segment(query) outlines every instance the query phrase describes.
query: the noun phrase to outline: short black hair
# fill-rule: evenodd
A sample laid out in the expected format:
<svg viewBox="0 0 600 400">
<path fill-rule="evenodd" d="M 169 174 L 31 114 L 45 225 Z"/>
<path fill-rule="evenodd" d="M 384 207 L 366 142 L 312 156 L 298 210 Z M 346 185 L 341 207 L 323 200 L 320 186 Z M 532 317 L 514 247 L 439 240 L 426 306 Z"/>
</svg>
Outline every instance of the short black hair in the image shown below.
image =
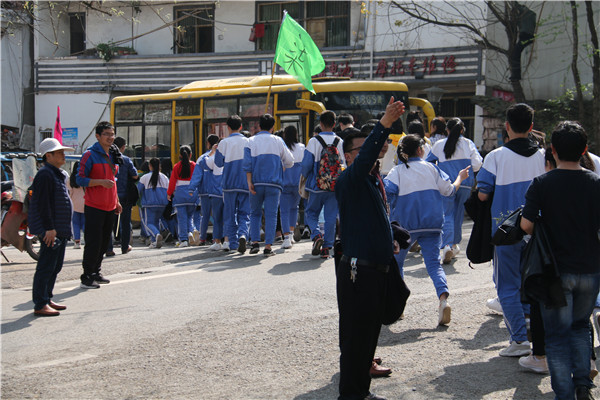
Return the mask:
<svg viewBox="0 0 600 400">
<path fill-rule="evenodd" d="M 211 147 L 218 143 L 220 140 L 219 136 L 215 134 L 209 134 L 207 138 L 207 142 L 209 143 Z"/>
<path fill-rule="evenodd" d="M 125 145 L 126 145 L 126 140 L 122 137 L 119 136 L 114 139 L 114 143 L 119 149 Z"/>
<path fill-rule="evenodd" d="M 259 120 L 259 125 L 261 130 L 268 131 L 275 125 L 275 121 L 274 117 L 270 114 L 267 113 L 262 115 Z"/>
<path fill-rule="evenodd" d="M 231 115 L 227 120 L 226 125 L 233 130 L 237 130 L 241 128 L 242 124 L 242 118 L 237 115 Z"/>
<path fill-rule="evenodd" d="M 343 113 L 338 118 L 338 123 L 341 124 L 347 125 L 352 124 L 354 123 L 354 119 L 352 115 L 351 114 Z"/>
<path fill-rule="evenodd" d="M 335 126 L 336 119 L 336 115 L 333 111 L 327 110 L 320 114 L 320 122 L 323 126 L 323 127 L 331 129 Z"/>
<path fill-rule="evenodd" d="M 368 122 L 361 126 L 361 127 L 360 131 L 365 134 L 368 135 L 372 132 L 376 125 L 376 122 Z"/>
<path fill-rule="evenodd" d="M 423 124 L 419 121 L 418 120 L 414 120 L 408 124 L 407 134 L 416 134 L 420 136 L 422 139 L 425 135 L 425 132 Z"/>
<path fill-rule="evenodd" d="M 587 144 L 587 135 L 583 127 L 578 122 L 572 121 L 563 121 L 558 123 L 553 132 L 551 138 L 551 142 L 558 156 L 559 160 L 565 161 L 578 162 L 585 151 Z"/>
<path fill-rule="evenodd" d="M 110 129 L 114 129 L 114 127 L 110 122 L 106 121 L 103 121 L 99 122 L 95 129 L 95 134 L 97 135 L 101 135 L 105 130 Z"/>
<path fill-rule="evenodd" d="M 518 103 L 511 106 L 506 110 L 506 120 L 509 124 L 512 130 L 516 133 L 524 134 L 528 132 L 533 122 L 534 111 L 533 108 L 526 104 L 522 103 Z"/>
<path fill-rule="evenodd" d="M 364 133 L 360 130 L 356 128 L 348 128 L 351 129 L 350 133 L 347 135 L 343 142 L 343 149 L 344 153 L 349 153 L 354 146 L 354 144 L 353 146 L 354 139 L 360 138 L 364 138 L 368 137 L 368 134 Z"/>
</svg>

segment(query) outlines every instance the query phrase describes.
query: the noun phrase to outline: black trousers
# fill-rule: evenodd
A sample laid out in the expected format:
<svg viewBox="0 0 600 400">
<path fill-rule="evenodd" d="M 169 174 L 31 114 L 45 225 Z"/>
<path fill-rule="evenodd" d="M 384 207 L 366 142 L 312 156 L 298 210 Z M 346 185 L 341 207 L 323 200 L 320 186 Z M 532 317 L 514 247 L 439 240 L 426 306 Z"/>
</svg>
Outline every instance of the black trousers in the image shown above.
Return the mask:
<svg viewBox="0 0 600 400">
<path fill-rule="evenodd" d="M 340 381 L 339 386 L 340 400 L 363 399 L 368 395 L 371 381 L 370 370 L 375 352 L 381 328 L 386 286 L 387 273 L 374 269 L 359 266 L 355 281 L 351 281 L 351 268 L 349 263 L 341 261 L 336 266 L 337 285 L 336 283 L 339 317 L 339 344 L 341 352 L 340 363 Z"/>
<path fill-rule="evenodd" d="M 82 263 L 83 267 L 84 275 L 91 275 L 100 273 L 104 254 L 107 250 L 109 242 L 111 239 L 115 210 L 107 211 L 102 210 L 92 207 L 86 205 L 84 211 L 86 223 L 84 232 L 85 244 Z"/>
</svg>

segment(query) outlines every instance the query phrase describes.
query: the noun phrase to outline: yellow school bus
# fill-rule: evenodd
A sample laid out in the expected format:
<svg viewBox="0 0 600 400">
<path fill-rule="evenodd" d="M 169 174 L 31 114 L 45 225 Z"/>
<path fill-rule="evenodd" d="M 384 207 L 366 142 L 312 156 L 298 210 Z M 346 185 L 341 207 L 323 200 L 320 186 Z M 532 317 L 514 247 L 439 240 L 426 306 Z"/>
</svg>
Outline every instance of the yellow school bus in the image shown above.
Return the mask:
<svg viewBox="0 0 600 400">
<path fill-rule="evenodd" d="M 306 143 L 311 136 L 319 115 L 323 110 L 333 110 L 336 114 L 347 113 L 353 115 L 357 128 L 384 110 L 391 96 L 405 104 L 420 108 L 428 122 L 435 116 L 433 108 L 427 100 L 418 98 L 408 98 L 408 87 L 402 82 L 353 80 L 346 78 L 332 78 L 314 79 L 313 86 L 316 94 L 310 93 L 290 75 L 275 75 L 271 81 L 271 76 L 259 76 L 199 81 L 177 88 L 165 93 L 114 97 L 111 104 L 111 121 L 115 127 L 117 136 L 125 137 L 128 146 L 125 153 L 131 158 L 138 169 L 146 159 L 157 157 L 165 161 L 171 160 L 174 165 L 178 160 L 178 150 L 181 145 L 191 145 L 194 160 L 205 151 L 206 139 L 209 134 L 216 134 L 222 138 L 228 136 L 226 121 L 230 115 L 237 114 L 243 119 L 243 128 L 252 134 L 259 131 L 258 122 L 261 115 L 267 112 L 273 115 L 276 121 L 275 129 L 281 129 L 288 125 L 295 125 L 299 133 L 299 141 Z M 270 83 L 269 106 L 265 109 Z"/>
</svg>

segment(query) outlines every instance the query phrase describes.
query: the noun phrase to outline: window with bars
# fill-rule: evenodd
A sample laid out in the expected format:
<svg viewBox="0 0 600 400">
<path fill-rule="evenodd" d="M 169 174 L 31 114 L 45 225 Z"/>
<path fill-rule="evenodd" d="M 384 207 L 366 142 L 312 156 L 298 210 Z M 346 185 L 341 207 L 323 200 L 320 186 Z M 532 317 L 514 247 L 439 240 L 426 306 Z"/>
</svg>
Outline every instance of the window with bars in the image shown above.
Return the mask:
<svg viewBox="0 0 600 400">
<path fill-rule="evenodd" d="M 203 5 L 201 6 L 178 8 L 174 9 L 175 18 L 178 22 L 175 27 L 174 32 L 174 51 L 176 54 L 189 53 L 201 53 L 214 52 L 214 5 Z"/>
<path fill-rule="evenodd" d="M 265 24 L 265 32 L 263 37 L 257 40 L 257 50 L 275 50 L 278 32 L 284 10 L 301 25 L 306 29 L 318 47 L 333 47 L 349 45 L 349 28 L 350 24 L 349 1 L 297 1 L 295 2 L 264 2 L 258 3 L 258 23 Z"/>
</svg>

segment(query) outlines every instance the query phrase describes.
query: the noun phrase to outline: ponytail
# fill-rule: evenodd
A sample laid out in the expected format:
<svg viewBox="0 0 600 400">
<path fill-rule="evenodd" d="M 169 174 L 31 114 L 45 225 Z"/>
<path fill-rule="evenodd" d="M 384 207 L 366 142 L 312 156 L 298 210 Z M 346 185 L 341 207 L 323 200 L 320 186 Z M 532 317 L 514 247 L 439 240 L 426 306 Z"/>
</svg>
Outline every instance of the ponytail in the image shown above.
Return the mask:
<svg viewBox="0 0 600 400">
<path fill-rule="evenodd" d="M 449 133 L 443 150 L 445 155 L 446 159 L 450 159 L 455 152 L 457 143 L 459 139 L 461 134 L 464 130 L 464 123 L 458 118 L 453 118 L 448 121 L 447 126 Z"/>
<path fill-rule="evenodd" d="M 180 146 L 180 152 L 181 166 L 182 166 L 180 174 L 180 178 L 186 179 L 191 177 L 191 168 L 190 164 L 191 150 L 190 146 L 186 145 Z"/>
<path fill-rule="evenodd" d="M 152 173 L 149 184 L 154 189 L 155 189 L 158 183 L 159 176 L 160 170 L 160 161 L 158 158 L 154 157 L 149 162 L 149 163 L 152 168 Z"/>
<path fill-rule="evenodd" d="M 408 161 L 409 157 L 415 157 L 419 148 L 424 145 L 423 139 L 419 135 L 411 134 L 404 137 L 400 142 L 397 149 L 397 155 L 399 160 L 405 164 L 407 168 L 409 168 Z"/>
<path fill-rule="evenodd" d="M 77 184 L 76 180 L 76 176 L 77 176 L 80 164 L 80 162 L 78 161 L 74 163 L 72 171 L 70 176 L 69 181 L 71 188 L 78 188 L 81 186 Z"/>
</svg>

